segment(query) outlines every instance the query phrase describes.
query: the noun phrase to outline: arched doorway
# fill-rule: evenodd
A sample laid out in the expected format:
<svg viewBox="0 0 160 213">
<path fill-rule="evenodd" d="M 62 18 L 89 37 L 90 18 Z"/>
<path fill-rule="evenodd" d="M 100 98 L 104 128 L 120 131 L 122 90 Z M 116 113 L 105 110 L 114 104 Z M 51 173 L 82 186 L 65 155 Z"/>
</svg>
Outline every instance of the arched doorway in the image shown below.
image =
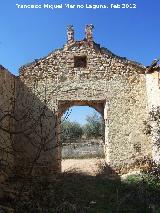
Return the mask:
<svg viewBox="0 0 160 213">
<path fill-rule="evenodd" d="M 108 131 L 106 130 L 108 129 L 107 127 L 106 110 L 106 101 L 104 100 L 94 100 L 89 101 L 83 100 L 77 100 L 73 101 L 60 101 L 59 104 L 59 110 L 57 122 L 57 129 L 58 133 L 57 136 L 58 154 L 59 165 L 61 169 L 62 155 L 62 147 L 61 130 L 61 119 L 64 113 L 70 108 L 74 106 L 86 106 L 90 107 L 94 109 L 101 115 L 103 122 L 103 140 L 102 138 L 103 144 L 103 158 L 105 155 L 105 160 L 107 156 L 108 158 L 106 150 L 107 138 Z M 89 141 L 86 142 L 90 143 Z M 95 150 L 95 147 L 94 148 Z"/>
</svg>

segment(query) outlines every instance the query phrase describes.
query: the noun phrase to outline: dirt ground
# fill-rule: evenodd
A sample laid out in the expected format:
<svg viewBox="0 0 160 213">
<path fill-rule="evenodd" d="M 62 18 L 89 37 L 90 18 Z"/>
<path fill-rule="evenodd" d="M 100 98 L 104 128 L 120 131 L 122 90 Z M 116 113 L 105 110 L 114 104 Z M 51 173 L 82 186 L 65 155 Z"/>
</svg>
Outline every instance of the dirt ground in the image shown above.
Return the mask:
<svg viewBox="0 0 160 213">
<path fill-rule="evenodd" d="M 86 174 L 94 176 L 99 173 L 102 163 L 103 165 L 104 159 L 92 158 L 94 159 L 68 159 L 62 160 L 62 172 L 70 172 L 74 171 L 79 172 L 86 173 Z"/>
<path fill-rule="evenodd" d="M 62 160 L 62 172 L 77 172 L 84 173 L 88 175 L 95 176 L 100 173 L 103 169 L 105 164 L 105 159 L 101 158 L 93 158 L 91 159 L 70 159 Z M 135 171 L 131 171 L 126 174 L 121 175 L 121 178 L 122 180 L 127 178 L 130 175 L 137 175 L 141 173 L 140 170 L 133 170 Z"/>
</svg>

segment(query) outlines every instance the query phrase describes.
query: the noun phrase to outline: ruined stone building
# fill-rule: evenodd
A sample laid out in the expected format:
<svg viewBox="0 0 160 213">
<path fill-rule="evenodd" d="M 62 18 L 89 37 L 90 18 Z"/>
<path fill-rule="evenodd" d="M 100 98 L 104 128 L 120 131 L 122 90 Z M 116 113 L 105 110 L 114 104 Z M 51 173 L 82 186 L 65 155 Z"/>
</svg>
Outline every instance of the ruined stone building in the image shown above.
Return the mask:
<svg viewBox="0 0 160 213">
<path fill-rule="evenodd" d="M 74 29 L 70 25 L 67 30 L 67 42 L 62 49 L 58 49 L 52 52 L 47 56 L 21 67 L 19 73 L 18 77 L 14 76 L 2 66 L 0 66 L 0 141 L 1 145 L 0 156 L 4 161 L 6 159 L 12 162 L 12 166 L 20 171 L 22 171 L 34 164 L 34 168 L 38 170 L 44 168 L 48 171 L 60 171 L 61 167 L 60 124 L 61 117 L 68 108 L 81 105 L 93 107 L 103 116 L 105 127 L 105 156 L 107 164 L 114 169 L 124 166 L 129 166 L 142 159 L 146 156 L 152 158 L 156 161 L 160 161 L 158 146 L 155 144 L 153 136 L 144 134 L 145 123 L 152 108 L 160 106 L 160 93 L 158 76 L 159 66 L 153 66 L 146 74 L 146 67 L 138 63 L 116 55 L 107 49 L 96 43 L 93 38 L 93 25 L 87 25 L 85 31 L 85 38 L 79 42 L 74 39 Z"/>
</svg>

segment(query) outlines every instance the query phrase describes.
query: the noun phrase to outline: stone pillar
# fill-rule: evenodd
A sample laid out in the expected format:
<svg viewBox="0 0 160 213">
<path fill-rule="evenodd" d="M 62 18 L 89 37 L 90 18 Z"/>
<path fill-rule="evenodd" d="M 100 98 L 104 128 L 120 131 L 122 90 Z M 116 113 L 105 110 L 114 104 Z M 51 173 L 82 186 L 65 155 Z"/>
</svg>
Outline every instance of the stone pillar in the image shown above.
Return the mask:
<svg viewBox="0 0 160 213">
<path fill-rule="evenodd" d="M 88 43 L 92 43 L 93 41 L 93 31 L 94 27 L 91 23 L 90 25 L 86 25 L 85 32 L 86 39 Z"/>
<path fill-rule="evenodd" d="M 109 165 L 110 163 L 110 149 L 109 144 L 110 146 L 108 139 L 108 134 L 109 130 L 108 123 L 108 115 L 107 117 L 109 107 L 108 104 L 108 102 L 106 102 L 104 108 L 104 117 L 105 131 L 105 151 L 104 149 L 105 153 L 105 159 L 107 164 Z"/>
<path fill-rule="evenodd" d="M 73 43 L 74 43 L 74 30 L 72 25 L 71 25 L 67 27 L 67 44 L 69 45 Z"/>
</svg>

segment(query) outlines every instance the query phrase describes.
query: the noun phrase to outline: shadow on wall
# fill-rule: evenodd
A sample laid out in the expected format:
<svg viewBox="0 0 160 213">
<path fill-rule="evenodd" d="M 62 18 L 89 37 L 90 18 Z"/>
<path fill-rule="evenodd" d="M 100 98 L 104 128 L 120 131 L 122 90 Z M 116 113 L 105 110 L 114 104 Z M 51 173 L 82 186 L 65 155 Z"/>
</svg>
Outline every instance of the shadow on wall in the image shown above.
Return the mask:
<svg viewBox="0 0 160 213">
<path fill-rule="evenodd" d="M 12 75 L 13 81 L 10 81 L 10 85 L 7 84 L 8 79 L 4 77 L 0 79 L 4 81 L 2 93 L 0 97 L 3 98 L 4 103 L 0 105 L 0 142 L 1 160 L 0 158 L 1 167 L 3 170 L 9 167 L 13 168 L 12 169 L 12 174 L 19 175 L 26 175 L 46 173 L 52 173 L 56 171 L 60 171 L 60 163 L 57 154 L 57 150 L 60 145 L 56 143 L 56 139 L 57 133 L 56 128 L 56 114 L 48 106 L 49 101 L 47 99 L 47 95 L 45 89 L 45 85 L 40 94 L 35 92 L 35 85 L 32 85 L 32 90 L 23 83 L 19 78 L 15 78 Z M 8 91 L 4 89 L 8 87 L 12 91 L 13 91 L 11 96 Z M 8 146 L 5 147 L 4 145 L 7 141 Z M 34 78 L 33 83 L 35 84 Z M 33 90 L 35 94 L 32 92 Z"/>
<path fill-rule="evenodd" d="M 3 101 L 3 108 L 0 104 L 0 133 L 1 137 L 0 141 L 1 155 L 1 170 L 5 171 L 10 167 L 12 174 L 29 176 L 30 175 L 50 174 L 61 171 L 61 146 L 59 138 L 60 116 L 60 112 L 55 112 L 56 100 L 53 100 L 53 106 L 46 90 L 46 85 L 39 87 L 42 91 L 37 91 L 37 84 L 39 83 L 35 76 L 30 79 L 27 79 L 27 86 L 23 83 L 19 77 L 13 77 L 5 68 L 3 72 L 4 76 L 0 80 L 4 81 L 2 86 L 3 92 L 0 97 Z M 99 111 L 103 111 L 104 103 L 98 102 L 97 106 Z M 92 102 L 93 105 L 96 105 L 96 102 Z M 8 145 L 5 148 L 6 140 Z M 8 76 L 6 78 L 6 72 Z"/>
<path fill-rule="evenodd" d="M 36 91 L 36 85 L 32 85 L 32 90 L 24 85 L 22 82 L 19 82 L 17 90 L 18 91 L 17 98 L 17 104 L 15 108 L 15 113 L 16 119 L 18 116 L 18 122 L 15 122 L 15 127 L 22 133 L 15 135 L 15 145 L 16 149 L 19 153 L 23 152 L 24 154 L 20 154 L 18 159 L 16 156 L 16 166 L 18 166 L 18 170 L 21 170 L 26 164 L 25 168 L 30 168 L 34 174 L 34 169 L 37 175 L 42 172 L 45 174 L 51 173 L 60 172 L 60 160 L 58 154 L 58 150 L 60 145 L 57 140 L 58 135 L 57 126 L 57 116 L 52 105 L 49 109 L 50 100 L 47 99 L 46 84 L 41 91 Z M 35 91 L 34 95 L 32 91 Z M 34 83 L 34 78 L 32 82 Z"/>
</svg>

